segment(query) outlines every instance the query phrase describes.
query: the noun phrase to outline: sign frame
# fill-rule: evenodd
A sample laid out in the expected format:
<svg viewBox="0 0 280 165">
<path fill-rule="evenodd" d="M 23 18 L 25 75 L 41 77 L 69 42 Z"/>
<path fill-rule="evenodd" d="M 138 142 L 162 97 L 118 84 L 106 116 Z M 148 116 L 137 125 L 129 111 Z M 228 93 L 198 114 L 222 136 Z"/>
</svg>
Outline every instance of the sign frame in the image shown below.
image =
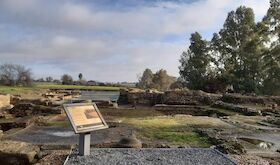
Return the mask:
<svg viewBox="0 0 280 165">
<path fill-rule="evenodd" d="M 63 107 L 65 112 L 67 116 L 75 133 L 75 134 L 79 134 L 91 132 L 97 130 L 109 128 L 107 124 L 104 119 L 95 103 L 76 103 L 72 104 L 63 104 Z M 77 126 L 73 120 L 73 119 L 68 109 L 68 107 L 78 107 L 81 106 L 93 106 L 93 107 L 97 114 L 103 125 L 94 126 L 82 128 L 84 129 L 78 131 Z"/>
</svg>

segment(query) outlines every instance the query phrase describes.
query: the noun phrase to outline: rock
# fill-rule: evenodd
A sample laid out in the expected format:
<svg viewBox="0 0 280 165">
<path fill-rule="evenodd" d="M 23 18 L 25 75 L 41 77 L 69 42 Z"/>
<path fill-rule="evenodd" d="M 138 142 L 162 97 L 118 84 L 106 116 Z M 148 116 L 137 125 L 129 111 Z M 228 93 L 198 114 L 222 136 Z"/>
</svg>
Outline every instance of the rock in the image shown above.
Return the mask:
<svg viewBox="0 0 280 165">
<path fill-rule="evenodd" d="M 27 143 L 22 142 L 8 141 L 1 141 L 0 144 L 0 156 L 1 164 L 10 165 L 25 165 L 34 163 L 34 160 L 36 156 L 40 151 L 40 148 L 37 146 L 32 145 Z"/>
<path fill-rule="evenodd" d="M 161 112 L 166 115 L 176 115 L 178 118 L 178 115 L 190 115 L 188 116 L 196 115 L 200 115 L 202 116 L 208 113 L 206 111 L 203 107 L 199 106 L 183 105 L 172 105 L 160 104 L 156 104 L 154 107 L 156 110 Z"/>
<path fill-rule="evenodd" d="M 4 134 L 3 131 L 4 130 L 0 130 L 0 140 Z"/>
<path fill-rule="evenodd" d="M 9 94 L 5 95 L 0 94 L 0 110 L 3 109 L 5 109 L 9 107 L 10 105 L 10 95 Z"/>
<path fill-rule="evenodd" d="M 10 101 L 12 105 L 13 104 L 14 105 L 20 102 L 22 99 L 20 95 L 11 95 Z"/>
<path fill-rule="evenodd" d="M 118 109 L 119 107 L 118 108 L 118 103 L 112 103 L 112 107 Z"/>
<path fill-rule="evenodd" d="M 20 104 L 16 104 L 13 108 L 9 110 L 9 113 L 16 117 L 22 117 L 32 115 L 37 115 L 54 114 L 61 114 L 61 109 L 56 107 L 51 107 L 39 105 L 36 105 L 32 103 L 18 103 Z"/>
<path fill-rule="evenodd" d="M 278 105 L 276 104 L 272 104 L 272 108 L 273 110 L 277 109 Z"/>
<path fill-rule="evenodd" d="M 266 149 L 270 148 L 272 145 L 271 143 L 263 142 L 261 142 L 258 146 L 261 148 Z"/>
<path fill-rule="evenodd" d="M 229 140 L 227 141 L 226 141 L 223 143 L 217 145 L 216 148 L 217 149 L 222 152 L 226 154 L 242 154 L 246 153 L 246 151 L 244 147 L 239 143 L 237 141 Z"/>
<path fill-rule="evenodd" d="M 230 103 L 241 104 L 260 104 L 265 105 L 269 103 L 273 103 L 280 104 L 280 96 L 252 96 L 244 95 L 233 93 L 231 94 L 224 94 L 221 99 L 222 101 Z"/>
<path fill-rule="evenodd" d="M 142 148 L 142 144 L 141 141 L 136 138 L 137 137 L 131 136 L 133 137 L 126 138 L 122 138 L 118 143 L 116 146 L 118 148 Z"/>
<path fill-rule="evenodd" d="M 216 101 L 212 106 L 216 108 L 221 108 L 234 111 L 237 112 L 238 112 L 248 115 L 261 115 L 259 111 L 253 108 L 251 108 L 243 106 L 230 103 L 228 103 L 221 101 Z"/>
<path fill-rule="evenodd" d="M 33 117 L 28 121 L 28 125 L 29 125 L 33 124 L 39 126 L 47 126 L 47 119 L 46 119 L 42 116 L 35 116 L 37 117 Z"/>
<path fill-rule="evenodd" d="M 163 96 L 163 100 L 164 104 L 179 105 L 196 105 L 200 103 L 201 104 L 212 104 L 223 96 L 216 94 L 212 94 L 201 91 L 193 90 L 173 90 L 171 91 L 166 91 Z"/>
<path fill-rule="evenodd" d="M 127 103 L 132 104 L 137 104 L 150 105 L 154 105 L 162 102 L 162 97 L 163 93 L 151 93 L 148 91 L 136 91 L 138 92 L 133 91 L 129 91 L 128 93 L 127 91 Z M 123 98 L 124 98 L 123 94 L 122 97 Z"/>
<path fill-rule="evenodd" d="M 160 148 L 171 148 L 169 145 L 165 144 L 160 144 Z"/>
<path fill-rule="evenodd" d="M 230 155 L 231 158 L 239 165 L 269 165 L 274 164 L 274 163 L 270 163 L 269 161 L 265 159 L 258 156 L 245 154 L 241 154 L 243 155 Z M 277 162 L 276 161 L 275 164 L 275 165 L 279 163 Z"/>
</svg>

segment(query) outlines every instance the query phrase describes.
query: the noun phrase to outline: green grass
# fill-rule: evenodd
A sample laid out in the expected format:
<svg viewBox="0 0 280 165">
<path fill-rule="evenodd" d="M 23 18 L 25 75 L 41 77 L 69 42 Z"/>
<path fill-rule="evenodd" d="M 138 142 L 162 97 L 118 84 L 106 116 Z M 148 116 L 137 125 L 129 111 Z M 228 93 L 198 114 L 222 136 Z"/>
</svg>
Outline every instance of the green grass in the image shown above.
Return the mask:
<svg viewBox="0 0 280 165">
<path fill-rule="evenodd" d="M 193 147 L 207 147 L 211 146 L 211 144 L 207 137 L 201 136 L 195 132 L 194 126 L 205 126 L 195 121 L 185 121 L 184 119 L 180 119 L 172 117 L 149 117 L 145 118 L 133 118 L 127 119 L 122 122 L 133 127 L 137 132 L 138 137 L 144 141 L 148 141 L 154 143 L 162 142 L 171 144 L 172 145 L 187 145 Z"/>
<path fill-rule="evenodd" d="M 5 94 L 25 94 L 33 92 L 39 89 L 35 87 L 16 87 L 4 86 L 0 86 L 0 93 Z"/>
<path fill-rule="evenodd" d="M 118 109 L 104 108 L 100 108 L 100 111 L 101 113 L 105 118 L 108 117 L 120 120 L 122 119 L 126 120 L 129 119 L 140 118 L 151 117 L 160 116 L 164 114 L 152 108 L 147 109 L 141 108 L 143 109 Z"/>
<path fill-rule="evenodd" d="M 158 132 L 153 134 L 153 138 L 156 139 L 162 140 L 173 143 L 174 144 L 187 144 L 194 147 L 209 147 L 211 146 L 210 142 L 209 142 L 207 137 L 203 137 L 198 134 L 194 132 Z"/>
<path fill-rule="evenodd" d="M 69 121 L 50 121 L 52 122 L 47 122 L 46 125 L 47 126 L 62 127 L 70 127 L 71 126 Z"/>
<path fill-rule="evenodd" d="M 16 86 L 18 87 L 10 86 L 0 86 L 0 93 L 7 94 L 25 94 L 35 92 L 40 92 L 40 90 L 53 89 L 67 89 L 86 90 L 95 90 L 112 91 L 116 91 L 120 89 L 119 87 L 115 87 L 99 86 L 89 86 L 71 85 L 66 85 L 48 84 L 35 84 L 34 86 L 30 87 L 24 87 Z"/>
<path fill-rule="evenodd" d="M 116 91 L 120 89 L 119 87 L 115 87 L 101 86 L 89 86 L 73 85 L 66 85 L 50 84 L 37 84 L 36 86 L 37 88 L 46 89 L 75 89 L 80 90 L 78 89 L 82 90 L 80 89 L 87 90 L 97 90 L 112 91 Z"/>
</svg>

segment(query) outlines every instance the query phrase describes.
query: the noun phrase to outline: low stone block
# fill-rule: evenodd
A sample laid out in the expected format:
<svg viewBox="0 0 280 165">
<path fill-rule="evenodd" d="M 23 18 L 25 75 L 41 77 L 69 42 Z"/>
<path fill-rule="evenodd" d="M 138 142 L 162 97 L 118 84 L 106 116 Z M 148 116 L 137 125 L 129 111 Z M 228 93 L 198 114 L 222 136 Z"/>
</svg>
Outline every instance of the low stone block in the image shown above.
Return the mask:
<svg viewBox="0 0 280 165">
<path fill-rule="evenodd" d="M 35 156 L 40 152 L 40 148 L 37 146 L 32 145 L 27 143 L 22 142 L 8 141 L 1 141 L 0 144 L 0 156 L 1 164 L 10 165 L 27 165 L 33 163 L 34 163 Z"/>
<path fill-rule="evenodd" d="M 6 95 L 0 95 L 0 109 L 4 109 L 8 107 L 10 107 L 10 95 L 8 94 Z"/>
</svg>

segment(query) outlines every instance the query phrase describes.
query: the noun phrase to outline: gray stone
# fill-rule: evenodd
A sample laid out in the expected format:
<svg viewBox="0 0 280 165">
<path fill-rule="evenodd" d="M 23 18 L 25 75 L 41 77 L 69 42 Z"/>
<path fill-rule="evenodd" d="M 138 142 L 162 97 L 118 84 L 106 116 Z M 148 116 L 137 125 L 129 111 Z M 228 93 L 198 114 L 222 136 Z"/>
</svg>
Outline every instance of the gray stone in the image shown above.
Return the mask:
<svg viewBox="0 0 280 165">
<path fill-rule="evenodd" d="M 118 148 L 142 148 L 142 144 L 141 141 L 136 138 L 137 137 L 131 136 L 133 137 L 126 138 L 122 138 L 118 143 L 116 146 Z"/>
<path fill-rule="evenodd" d="M 40 149 L 39 147 L 26 143 L 22 142 L 8 141 L 1 141 L 0 144 L 0 157 L 1 163 L 9 165 L 9 164 L 14 165 L 30 164 L 34 162 L 34 160 L 35 156 L 39 153 Z"/>
<path fill-rule="evenodd" d="M 219 165 L 235 165 L 235 163 L 226 156 L 216 150 L 212 149 L 196 149 L 192 148 L 184 149 L 171 149 L 167 148 L 161 149 L 156 148 L 150 149 L 135 149 L 113 148 L 102 148 L 96 149 L 96 148 L 91 151 L 91 155 L 83 157 L 82 156 L 78 156 L 76 152 L 70 155 L 69 159 L 66 163 L 66 165 L 76 165 L 80 164 L 87 165 L 95 164 L 100 165 L 113 165 L 117 164 L 126 165 L 171 165 L 214 165 L 212 164 Z"/>
</svg>

